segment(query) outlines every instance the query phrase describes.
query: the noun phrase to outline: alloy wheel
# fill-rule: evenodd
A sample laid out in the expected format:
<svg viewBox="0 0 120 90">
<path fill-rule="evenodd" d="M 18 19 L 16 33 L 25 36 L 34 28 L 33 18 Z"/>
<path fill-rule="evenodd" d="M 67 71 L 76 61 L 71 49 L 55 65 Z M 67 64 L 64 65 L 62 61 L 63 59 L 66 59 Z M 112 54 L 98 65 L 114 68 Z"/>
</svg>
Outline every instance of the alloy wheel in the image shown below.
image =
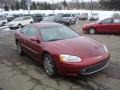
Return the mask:
<svg viewBox="0 0 120 90">
<path fill-rule="evenodd" d="M 54 63 L 51 56 L 49 54 L 45 54 L 44 57 L 43 61 L 44 67 L 45 72 L 51 77 L 55 76 L 55 72 L 56 74 L 55 69 Z"/>
<path fill-rule="evenodd" d="M 95 34 L 96 32 L 96 30 L 94 28 L 90 28 L 89 30 L 89 34 Z"/>
<path fill-rule="evenodd" d="M 17 53 L 20 55 L 22 55 L 22 51 L 21 46 L 18 42 L 17 45 Z"/>
</svg>

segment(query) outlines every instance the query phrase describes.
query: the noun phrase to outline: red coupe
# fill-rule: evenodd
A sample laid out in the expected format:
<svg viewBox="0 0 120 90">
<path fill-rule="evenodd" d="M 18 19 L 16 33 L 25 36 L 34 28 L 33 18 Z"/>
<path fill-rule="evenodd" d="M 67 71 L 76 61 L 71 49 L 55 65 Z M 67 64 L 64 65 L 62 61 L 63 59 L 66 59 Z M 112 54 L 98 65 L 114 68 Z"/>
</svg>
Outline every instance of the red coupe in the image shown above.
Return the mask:
<svg viewBox="0 0 120 90">
<path fill-rule="evenodd" d="M 33 24 L 25 26 L 24 28 L 16 32 L 15 37 L 17 47 L 17 51 L 20 55 L 24 53 L 28 54 L 30 56 L 34 59 L 43 64 L 45 72 L 50 76 L 53 77 L 57 74 L 68 75 L 76 76 L 77 75 L 88 75 L 99 71 L 103 69 L 108 63 L 110 56 L 109 51 L 108 53 L 107 47 L 103 44 L 92 39 L 87 37 L 81 36 L 77 33 L 69 28 L 63 25 L 54 23 L 35 23 L 37 24 Z"/>
<path fill-rule="evenodd" d="M 88 32 L 90 34 L 94 34 L 98 32 L 111 33 L 120 33 L 120 18 L 108 18 L 97 22 L 84 25 L 83 30 L 84 32 Z"/>
</svg>

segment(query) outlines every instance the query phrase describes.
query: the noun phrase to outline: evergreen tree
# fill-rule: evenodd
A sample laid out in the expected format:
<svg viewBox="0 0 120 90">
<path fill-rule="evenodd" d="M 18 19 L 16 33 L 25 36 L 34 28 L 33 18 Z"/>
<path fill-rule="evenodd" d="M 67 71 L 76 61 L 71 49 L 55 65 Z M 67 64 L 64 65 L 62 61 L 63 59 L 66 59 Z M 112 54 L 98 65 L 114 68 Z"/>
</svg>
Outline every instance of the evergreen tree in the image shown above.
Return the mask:
<svg viewBox="0 0 120 90">
<path fill-rule="evenodd" d="M 25 10 L 26 8 L 27 10 L 27 4 L 26 6 L 27 0 L 21 0 L 20 3 L 20 8 Z"/>
<path fill-rule="evenodd" d="M 64 0 L 63 3 L 62 3 L 64 7 L 67 7 L 67 2 Z"/>
<path fill-rule="evenodd" d="M 40 9 L 40 4 L 41 3 L 37 2 L 37 9 Z"/>
<path fill-rule="evenodd" d="M 5 11 L 9 11 L 9 8 L 7 4 L 5 4 L 4 9 Z"/>
<path fill-rule="evenodd" d="M 100 0 L 99 2 L 101 7 L 104 8 L 111 10 L 120 10 L 120 0 Z"/>
<path fill-rule="evenodd" d="M 37 5 L 36 2 L 33 1 L 31 7 L 32 10 L 36 10 L 37 9 Z"/>
<path fill-rule="evenodd" d="M 11 5 L 11 10 L 14 10 L 15 9 L 14 5 Z"/>
<path fill-rule="evenodd" d="M 20 3 L 17 1 L 16 0 L 15 6 L 15 10 L 19 10 L 20 8 Z"/>
</svg>

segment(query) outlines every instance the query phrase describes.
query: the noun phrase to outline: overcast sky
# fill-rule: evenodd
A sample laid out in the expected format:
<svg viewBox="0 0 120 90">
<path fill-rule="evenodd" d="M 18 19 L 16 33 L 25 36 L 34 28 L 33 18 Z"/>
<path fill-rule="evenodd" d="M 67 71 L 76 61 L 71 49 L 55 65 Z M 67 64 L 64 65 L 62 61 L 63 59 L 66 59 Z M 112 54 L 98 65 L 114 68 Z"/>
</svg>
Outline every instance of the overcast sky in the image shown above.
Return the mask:
<svg viewBox="0 0 120 90">
<path fill-rule="evenodd" d="M 44 1 L 49 2 L 53 2 L 51 1 L 53 0 L 32 0 L 33 1 L 35 1 L 46 2 Z M 53 1 L 56 2 L 59 2 L 60 1 L 60 2 L 65 0 L 54 0 Z M 90 0 L 79 0 L 79 2 L 84 1 L 89 2 L 87 1 L 92 1 Z M 71 0 L 66 0 L 67 1 L 73 1 Z M 99 1 L 97 0 L 91 0 L 94 1 Z M 76 0 L 74 0 L 74 1 L 75 1 Z"/>
</svg>

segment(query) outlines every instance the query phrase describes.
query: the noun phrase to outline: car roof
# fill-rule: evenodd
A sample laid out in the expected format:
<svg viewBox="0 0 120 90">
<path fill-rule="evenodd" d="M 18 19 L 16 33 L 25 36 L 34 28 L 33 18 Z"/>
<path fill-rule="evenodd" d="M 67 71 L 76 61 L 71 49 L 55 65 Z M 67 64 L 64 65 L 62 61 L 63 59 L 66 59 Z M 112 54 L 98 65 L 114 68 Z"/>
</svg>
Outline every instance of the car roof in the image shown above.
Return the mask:
<svg viewBox="0 0 120 90">
<path fill-rule="evenodd" d="M 41 23 L 43 22 L 39 23 L 34 23 L 30 25 L 33 26 L 37 28 L 44 28 L 57 26 L 61 26 L 61 24 L 50 22 Z"/>
</svg>

